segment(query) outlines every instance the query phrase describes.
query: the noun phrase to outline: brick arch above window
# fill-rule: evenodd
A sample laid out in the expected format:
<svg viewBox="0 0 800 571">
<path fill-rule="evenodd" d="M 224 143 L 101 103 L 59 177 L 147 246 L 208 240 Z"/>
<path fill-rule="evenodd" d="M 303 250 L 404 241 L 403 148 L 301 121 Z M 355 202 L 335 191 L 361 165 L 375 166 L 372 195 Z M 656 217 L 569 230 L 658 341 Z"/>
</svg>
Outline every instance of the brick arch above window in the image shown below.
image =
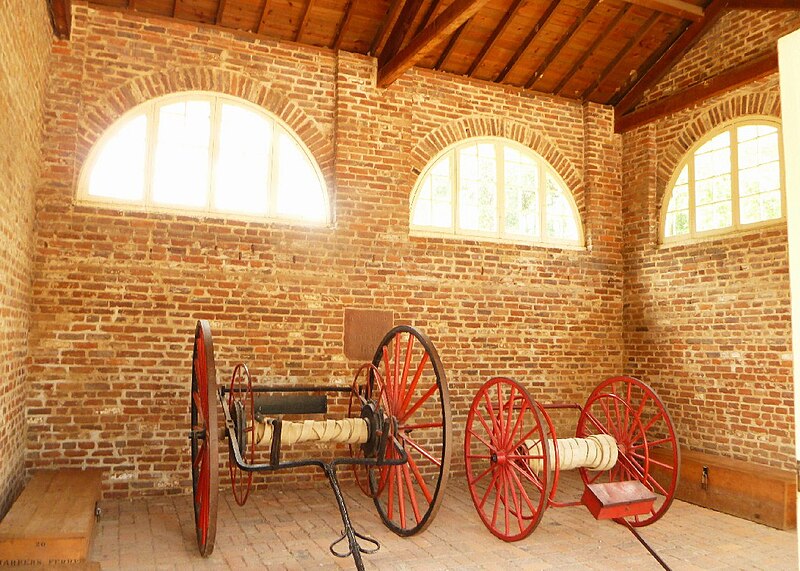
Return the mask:
<svg viewBox="0 0 800 571">
<path fill-rule="evenodd" d="M 562 179 L 569 189 L 579 212 L 584 215 L 584 198 L 582 177 L 574 165 L 545 134 L 536 129 L 521 123 L 501 118 L 486 116 L 469 116 L 444 125 L 428 134 L 413 147 L 410 153 L 410 185 L 414 185 L 417 179 L 431 160 L 448 147 L 470 138 L 495 137 L 512 140 L 534 151 L 547 161 Z"/>
<path fill-rule="evenodd" d="M 190 91 L 214 92 L 240 98 L 256 105 L 275 115 L 290 127 L 306 146 L 318 164 L 330 193 L 334 188 L 334 148 L 329 135 L 295 103 L 279 90 L 275 89 L 269 84 L 244 74 L 223 70 L 199 67 L 169 69 L 165 71 L 140 76 L 124 83 L 107 93 L 105 97 L 88 106 L 81 118 L 76 155 L 79 167 L 75 169 L 76 175 L 80 172 L 80 166 L 103 135 L 122 115 L 141 104 L 159 97 Z"/>
</svg>

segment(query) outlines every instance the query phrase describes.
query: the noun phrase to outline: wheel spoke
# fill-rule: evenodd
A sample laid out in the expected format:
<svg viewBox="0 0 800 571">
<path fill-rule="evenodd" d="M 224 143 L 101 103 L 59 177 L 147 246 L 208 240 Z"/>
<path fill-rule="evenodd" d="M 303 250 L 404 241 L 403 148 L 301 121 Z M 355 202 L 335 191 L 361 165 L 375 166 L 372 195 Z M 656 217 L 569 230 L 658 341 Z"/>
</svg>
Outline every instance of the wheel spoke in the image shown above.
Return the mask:
<svg viewBox="0 0 800 571">
<path fill-rule="evenodd" d="M 610 430 L 603 425 L 596 416 L 587 410 L 585 410 L 587 420 L 592 424 L 593 424 L 598 431 L 603 434 L 611 434 Z"/>
<path fill-rule="evenodd" d="M 540 493 L 543 493 L 545 487 L 543 483 L 528 470 L 524 470 L 515 463 L 511 463 L 512 468 L 514 469 L 522 475 L 529 481 L 538 489 Z"/>
<path fill-rule="evenodd" d="M 430 428 L 443 428 L 443 422 L 434 422 L 432 423 L 423 423 L 419 424 L 403 425 L 398 428 L 402 431 L 409 432 L 413 430 L 425 429 Z"/>
<path fill-rule="evenodd" d="M 402 528 L 406 528 L 406 522 L 405 501 L 403 489 L 403 479 L 401 476 L 401 471 L 400 467 L 394 467 L 397 472 L 395 480 L 397 485 L 398 503 L 399 510 L 400 522 Z"/>
<path fill-rule="evenodd" d="M 412 416 L 433 393 L 438 389 L 438 385 L 435 382 L 431 387 L 420 399 L 417 403 L 402 416 L 401 421 L 402 423 Z"/>
<path fill-rule="evenodd" d="M 393 520 L 394 490 L 394 466 L 388 466 L 388 495 L 387 516 L 389 520 Z"/>
<path fill-rule="evenodd" d="M 425 457 L 427 459 L 436 465 L 441 468 L 441 460 L 437 459 L 424 449 L 406 434 L 400 434 L 400 437 L 412 447 Z"/>
<path fill-rule="evenodd" d="M 470 428 L 469 430 L 470 434 L 474 436 L 482 443 L 488 448 L 493 451 L 497 450 L 496 449 L 496 448 L 484 440 L 481 436 L 476 433 Z"/>
<path fill-rule="evenodd" d="M 400 342 L 401 334 L 397 334 L 394 338 L 394 354 L 393 358 L 394 366 L 394 381 L 393 400 L 398 406 L 402 402 L 401 397 L 400 368 Z"/>
<path fill-rule="evenodd" d="M 499 435 L 498 441 L 503 445 L 504 440 L 505 436 L 505 432 L 503 422 L 503 404 L 502 406 L 503 397 L 502 384 L 498 382 L 495 386 L 497 393 L 497 401 L 498 405 L 497 420 Z"/>
<path fill-rule="evenodd" d="M 420 515 L 419 508 L 416 498 L 416 494 L 414 490 L 409 467 L 408 464 L 403 464 L 402 468 L 406 485 L 409 491 L 409 499 L 414 515 L 416 523 L 419 523 L 422 519 Z"/>
<path fill-rule="evenodd" d="M 406 347 L 405 358 L 401 378 L 399 385 L 401 386 L 398 402 L 403 403 L 405 400 L 405 394 L 408 376 L 412 355 L 412 348 L 415 338 L 413 335 L 409 334 L 408 342 Z M 398 344 L 399 342 L 399 334 L 398 336 Z"/>
<path fill-rule="evenodd" d="M 532 516 L 535 516 L 538 510 L 534 506 L 532 502 L 520 480 L 514 470 L 510 470 L 509 472 L 511 476 L 514 480 L 520 492 L 521 497 L 525 500 L 531 512 Z"/>
<path fill-rule="evenodd" d="M 518 431 L 526 410 L 528 409 L 527 402 L 523 401 L 519 414 L 509 436 L 509 442 L 513 440 L 514 436 L 516 435 Z"/>
<path fill-rule="evenodd" d="M 529 430 L 519 441 L 510 448 L 510 450 L 516 450 L 520 445 L 524 444 L 525 440 L 536 431 L 537 431 L 538 426 L 535 426 Z M 544 447 L 545 443 L 542 441 L 541 441 Z"/>
<path fill-rule="evenodd" d="M 508 444 L 512 440 L 513 436 L 513 431 L 508 432 L 508 429 L 511 425 L 511 423 L 513 412 L 514 395 L 515 389 L 514 385 L 511 385 L 510 390 L 510 394 L 508 402 L 508 414 L 504 424 L 507 432 L 505 436 L 504 444 Z"/>
<path fill-rule="evenodd" d="M 649 450 L 662 444 L 672 442 L 672 437 L 666 437 L 661 439 L 645 443 L 644 442 L 634 445 L 632 444 L 628 446 L 628 449 L 631 450 L 644 448 L 646 446 Z"/>
<path fill-rule="evenodd" d="M 483 478 L 487 474 L 493 471 L 494 465 L 490 463 L 489 467 L 474 479 L 469 481 L 470 485 L 474 485 L 475 484 Z"/>
<path fill-rule="evenodd" d="M 483 510 L 483 507 L 488 499 L 490 492 L 494 489 L 497 479 L 499 476 L 499 470 L 493 470 L 493 474 L 488 487 L 482 498 L 478 505 L 478 509 Z"/>
<path fill-rule="evenodd" d="M 508 488 L 511 494 L 518 523 L 520 533 L 524 528 L 523 520 L 522 518 L 521 507 L 518 496 L 511 480 L 510 474 L 514 472 L 510 470 L 504 474 L 506 479 L 508 483 Z"/>
<path fill-rule="evenodd" d="M 507 477 L 505 473 L 505 470 L 501 470 L 503 477 L 503 492 L 504 514 L 504 521 L 506 534 L 510 533 L 509 532 L 510 524 L 510 512 L 508 500 L 508 484 Z"/>
<path fill-rule="evenodd" d="M 427 352 L 425 352 L 418 366 L 414 376 L 403 401 L 400 410 L 401 411 L 405 410 L 409 405 L 415 391 L 417 385 L 421 377 L 429 357 Z"/>
<path fill-rule="evenodd" d="M 641 421 L 640 419 L 649 398 L 649 394 L 645 394 L 638 408 L 634 414 L 633 422 L 631 424 L 626 435 L 626 440 L 631 440 L 636 427 Z"/>
<path fill-rule="evenodd" d="M 408 455 L 408 462 L 417 481 L 425 497 L 429 504 L 433 504 L 433 498 L 431 493 L 423 477 L 422 476 L 416 463 L 411 455 Z"/>
<path fill-rule="evenodd" d="M 498 428 L 497 421 L 491 401 L 487 390 L 483 393 L 484 399 L 486 402 L 486 409 L 491 419 L 492 423 L 492 430 L 490 431 L 492 435 L 492 440 L 498 441 L 498 446 L 501 441 L 500 436 L 500 432 Z"/>
<path fill-rule="evenodd" d="M 495 479 L 495 501 L 493 510 L 492 521 L 492 527 L 495 527 L 497 520 L 498 510 L 500 506 L 501 501 L 500 490 L 500 486 L 499 482 Z M 498 468 L 498 479 L 501 474 Z"/>
<path fill-rule="evenodd" d="M 656 421 L 663 417 L 663 413 L 662 411 L 658 411 L 658 413 L 651 418 L 648 422 L 648 423 L 643 426 L 643 432 L 645 433 L 654 425 Z"/>
<path fill-rule="evenodd" d="M 488 425 L 483 417 L 482 412 L 478 409 L 474 409 L 477 417 L 489 435 L 491 441 L 495 441 L 495 434 L 491 428 Z M 496 446 L 491 445 L 482 439 L 480 440 L 490 448 L 490 449 L 495 450 Z M 471 428 L 470 432 L 477 437 L 480 438 Z"/>
</svg>

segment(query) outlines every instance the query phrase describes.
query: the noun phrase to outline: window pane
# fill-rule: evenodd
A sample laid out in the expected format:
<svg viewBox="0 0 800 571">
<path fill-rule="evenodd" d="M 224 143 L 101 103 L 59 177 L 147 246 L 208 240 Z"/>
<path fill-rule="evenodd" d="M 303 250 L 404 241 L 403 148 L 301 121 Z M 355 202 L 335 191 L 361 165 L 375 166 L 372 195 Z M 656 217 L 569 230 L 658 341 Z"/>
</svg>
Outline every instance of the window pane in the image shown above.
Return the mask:
<svg viewBox="0 0 800 571">
<path fill-rule="evenodd" d="M 730 147 L 730 131 L 726 131 L 719 134 L 699 148 L 698 148 L 694 155 L 698 155 L 721 149 Z"/>
<path fill-rule="evenodd" d="M 699 232 L 723 228 L 732 225 L 731 212 L 731 202 L 727 201 L 696 207 L 696 230 Z"/>
<path fill-rule="evenodd" d="M 546 176 L 546 217 L 547 233 L 549 237 L 561 240 L 577 240 L 579 237 L 576 221 L 571 207 L 566 197 L 564 192 L 550 175 Z"/>
<path fill-rule="evenodd" d="M 695 187 L 695 202 L 697 206 L 708 204 L 725 200 L 731 201 L 731 192 L 730 175 L 726 175 L 696 182 Z"/>
<path fill-rule="evenodd" d="M 774 162 L 751 168 L 739 171 L 739 191 L 741 196 L 747 196 L 780 188 L 780 166 L 778 162 Z"/>
<path fill-rule="evenodd" d="M 468 230 L 475 230 L 485 232 L 493 232 L 497 230 L 497 170 L 494 144 L 476 144 L 459 150 L 459 224 L 461 228 Z"/>
<path fill-rule="evenodd" d="M 730 154 L 730 149 L 726 148 L 711 152 L 695 155 L 695 180 L 701 180 L 725 174 L 730 173 L 731 169 Z"/>
<path fill-rule="evenodd" d="M 688 185 L 674 186 L 668 207 L 668 212 L 688 209 L 689 201 L 689 189 Z"/>
<path fill-rule="evenodd" d="M 276 204 L 277 213 L 284 216 L 311 221 L 323 222 L 327 219 L 324 188 L 309 158 L 291 135 L 280 129 L 277 139 L 278 177 Z"/>
<path fill-rule="evenodd" d="M 688 210 L 680 210 L 682 211 L 668 212 L 665 223 L 665 236 L 668 237 L 689 233 L 689 214 Z"/>
<path fill-rule="evenodd" d="M 98 158 L 92 168 L 88 186 L 88 194 L 92 196 L 128 200 L 142 200 L 144 196 L 144 184 L 147 120 L 146 115 L 139 115 L 127 121 L 123 127 L 103 145 Z"/>
<path fill-rule="evenodd" d="M 211 104 L 207 101 L 188 101 L 163 106 L 159 112 L 158 132 L 156 141 L 152 198 L 153 202 L 159 204 L 186 207 L 204 207 L 207 203 L 209 184 L 209 157 Z"/>
<path fill-rule="evenodd" d="M 432 219 L 432 205 L 431 194 L 432 196 L 431 186 L 432 186 L 430 172 L 420 184 L 418 192 L 414 205 L 414 210 L 412 216 L 412 224 L 419 226 L 430 226 Z"/>
<path fill-rule="evenodd" d="M 540 232 L 539 225 L 540 214 L 538 193 L 539 179 L 539 171 L 535 162 L 529 157 L 525 157 L 517 149 L 507 146 L 504 150 L 505 210 L 505 232 L 537 238 Z"/>
<path fill-rule="evenodd" d="M 684 185 L 688 184 L 688 165 L 685 165 L 681 171 L 675 183 L 677 185 Z"/>
<path fill-rule="evenodd" d="M 266 214 L 268 207 L 268 191 L 270 155 L 273 122 L 263 116 L 242 107 L 226 104 L 221 105 L 221 119 L 219 141 L 215 170 L 214 208 L 221 210 L 258 215 Z"/>
<path fill-rule="evenodd" d="M 779 189 L 775 191 L 743 197 L 740 203 L 740 210 L 741 222 L 744 224 L 754 223 L 766 220 L 776 219 L 781 217 L 781 194 Z"/>
</svg>

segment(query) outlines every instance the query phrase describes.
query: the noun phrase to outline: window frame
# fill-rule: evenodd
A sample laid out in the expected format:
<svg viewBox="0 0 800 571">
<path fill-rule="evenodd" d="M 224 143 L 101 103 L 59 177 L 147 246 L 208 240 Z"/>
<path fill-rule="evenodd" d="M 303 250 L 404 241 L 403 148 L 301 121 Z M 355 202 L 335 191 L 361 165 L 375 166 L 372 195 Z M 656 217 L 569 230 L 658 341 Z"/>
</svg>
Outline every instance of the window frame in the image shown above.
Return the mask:
<svg viewBox="0 0 800 571">
<path fill-rule="evenodd" d="M 316 159 L 305 143 L 289 125 L 275 114 L 247 100 L 223 93 L 193 90 L 159 96 L 142 103 L 123 113 L 101 135 L 93 144 L 80 170 L 75 198 L 78 205 L 114 207 L 136 212 L 181 214 L 196 217 L 216 218 L 264 222 L 281 222 L 316 227 L 330 227 L 333 222 L 329 190 L 324 176 Z M 206 101 L 210 103 L 209 160 L 208 172 L 209 180 L 205 204 L 197 208 L 166 204 L 156 204 L 152 202 L 152 191 L 160 107 L 189 101 Z M 253 215 L 234 210 L 218 209 L 213 206 L 217 188 L 215 177 L 221 126 L 221 110 L 223 103 L 240 107 L 260 115 L 271 122 L 270 158 L 267 192 L 267 213 Z M 145 133 L 144 191 L 141 200 L 89 195 L 89 183 L 92 172 L 108 141 L 113 139 L 135 116 L 145 115 L 147 123 Z M 275 127 L 280 127 L 298 146 L 308 159 L 311 166 L 321 185 L 325 216 L 323 220 L 312 220 L 284 215 L 277 212 L 277 183 L 280 169 L 279 150 L 275 145 L 280 132 Z"/>
<path fill-rule="evenodd" d="M 409 211 L 409 233 L 412 237 L 449 238 L 511 244 L 529 245 L 570 250 L 586 250 L 583 222 L 572 191 L 560 175 L 547 160 L 531 148 L 511 139 L 495 136 L 478 136 L 464 139 L 450 145 L 436 154 L 419 174 L 412 190 Z M 462 148 L 486 142 L 494 143 L 496 150 L 496 174 L 497 186 L 496 231 L 482 231 L 462 228 L 459 215 L 460 197 L 460 175 L 457 154 Z M 521 234 L 505 232 L 505 191 L 504 146 L 510 146 L 533 158 L 539 169 L 538 191 L 539 215 L 539 238 L 533 239 Z M 424 181 L 434 166 L 448 154 L 450 158 L 450 177 L 452 198 L 451 211 L 451 227 L 438 229 L 433 226 L 418 226 L 413 223 L 414 209 Z M 548 174 L 552 177 L 565 195 L 577 228 L 578 237 L 575 241 L 556 238 L 545 238 L 547 229 L 546 208 Z"/>
<path fill-rule="evenodd" d="M 673 171 L 661 201 L 659 217 L 659 244 L 664 247 L 679 244 L 688 244 L 707 241 L 719 237 L 739 235 L 766 227 L 780 224 L 786 221 L 786 196 L 785 167 L 781 121 L 775 117 L 763 115 L 749 115 L 724 122 L 706 133 L 685 152 Z M 777 128 L 781 207 L 781 217 L 749 223 L 741 223 L 740 218 L 738 128 L 748 125 L 765 125 Z M 722 228 L 700 231 L 696 230 L 696 211 L 694 165 L 695 153 L 705 144 L 726 131 L 730 132 L 731 171 L 731 225 Z M 687 175 L 689 223 L 689 233 L 666 237 L 665 233 L 668 209 L 675 185 L 684 167 L 687 167 Z"/>
</svg>

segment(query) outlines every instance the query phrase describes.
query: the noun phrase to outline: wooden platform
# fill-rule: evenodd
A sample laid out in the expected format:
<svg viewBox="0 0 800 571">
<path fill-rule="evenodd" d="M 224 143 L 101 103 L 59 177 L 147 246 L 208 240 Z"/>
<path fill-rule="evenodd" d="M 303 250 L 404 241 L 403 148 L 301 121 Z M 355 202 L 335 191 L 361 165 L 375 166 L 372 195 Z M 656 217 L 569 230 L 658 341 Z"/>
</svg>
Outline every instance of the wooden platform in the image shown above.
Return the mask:
<svg viewBox="0 0 800 571">
<path fill-rule="evenodd" d="M 783 530 L 796 528 L 796 496 L 797 486 L 795 474 L 792 472 L 754 464 L 748 462 L 682 449 L 682 462 L 680 478 L 675 498 Z M 707 486 L 703 486 L 705 467 Z M 653 457 L 659 459 L 657 452 Z"/>
<path fill-rule="evenodd" d="M 90 470 L 65 469 L 54 471 L 41 471 L 36 473 L 0 524 L 0 567 L 44 566 L 48 568 L 84 562 L 90 548 L 95 520 L 95 507 L 101 496 L 101 470 Z"/>
</svg>

